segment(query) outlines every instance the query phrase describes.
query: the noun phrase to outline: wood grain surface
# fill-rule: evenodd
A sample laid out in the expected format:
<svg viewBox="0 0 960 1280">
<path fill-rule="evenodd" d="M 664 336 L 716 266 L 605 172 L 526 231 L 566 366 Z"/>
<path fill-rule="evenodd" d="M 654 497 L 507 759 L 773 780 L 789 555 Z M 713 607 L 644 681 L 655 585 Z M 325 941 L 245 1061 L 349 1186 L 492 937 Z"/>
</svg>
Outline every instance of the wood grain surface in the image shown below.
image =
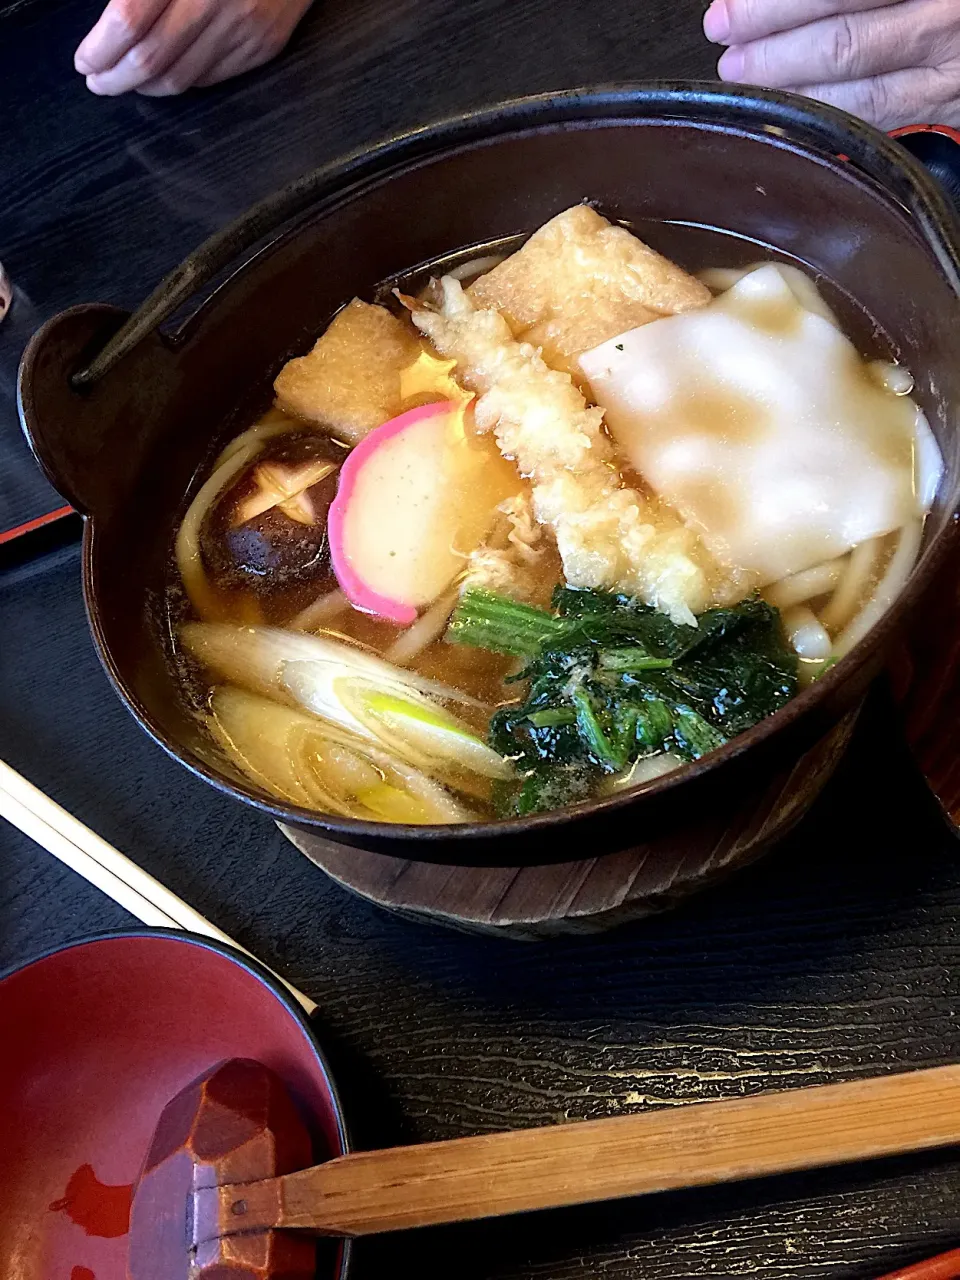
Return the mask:
<svg viewBox="0 0 960 1280">
<path fill-rule="evenodd" d="M 194 780 L 146 739 L 115 699 L 93 653 L 82 614 L 76 553 L 66 552 L 0 579 L 0 754 L 320 1003 L 316 1026 L 335 1064 L 358 1145 L 369 1148 L 740 1096 L 960 1060 L 960 868 L 956 848 L 898 736 L 894 708 L 879 693 L 862 717 L 851 752 L 813 810 L 780 849 L 676 910 L 607 935 L 555 939 L 530 946 L 399 921 L 340 889 L 295 851 L 274 826 Z M 426 1280 L 620 1280 L 759 1276 L 864 1279 L 960 1243 L 960 1159 L 946 1152 L 753 1183 L 361 1242 L 356 1253 L 356 1280 L 414 1271 Z M 0 964 L 15 962 L 72 938 L 133 923 L 121 911 L 9 828 L 0 829 Z"/>
<path fill-rule="evenodd" d="M 641 1110 L 960 1060 L 960 871 L 956 847 L 912 768 L 888 701 L 878 696 L 861 722 L 850 756 L 810 816 L 774 855 L 676 911 L 604 937 L 554 939 L 534 948 L 411 924 L 362 903 L 314 869 L 271 825 L 191 778 L 144 737 L 116 701 L 92 651 L 79 596 L 77 555 L 69 551 L 0 576 L 0 754 L 321 1003 L 317 1027 L 336 1066 L 358 1144 L 369 1147 Z M 70 303 L 98 299 L 132 306 L 194 245 L 258 197 L 344 150 L 435 116 L 520 93 L 616 79 L 710 74 L 715 56 L 698 31 L 702 0 L 404 0 L 317 4 L 281 60 L 237 82 L 179 99 L 94 99 L 69 67 L 73 48 L 97 15 L 99 0 L 0 0 L 0 251 L 19 293 L 0 334 L 0 516 L 26 518 L 52 500 L 18 438 L 13 379 L 22 343 L 41 320 Z M 355 1280 L 414 1274 L 425 1280 L 660 1280 L 759 1276 L 863 1280 L 960 1242 L 960 1159 L 950 1152 L 851 1168 L 359 1244 Z M 13 964 L 73 938 L 133 924 L 123 912 L 7 827 L 0 829 L 0 964 Z"/>
</svg>

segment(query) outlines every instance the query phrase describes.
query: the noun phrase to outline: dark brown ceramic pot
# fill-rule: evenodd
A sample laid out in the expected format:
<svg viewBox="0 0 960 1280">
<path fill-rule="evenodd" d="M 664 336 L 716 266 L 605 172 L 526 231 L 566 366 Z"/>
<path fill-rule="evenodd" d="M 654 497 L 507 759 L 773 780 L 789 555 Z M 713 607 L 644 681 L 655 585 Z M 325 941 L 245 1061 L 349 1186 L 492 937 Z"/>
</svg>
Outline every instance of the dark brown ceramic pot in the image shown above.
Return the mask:
<svg viewBox="0 0 960 1280">
<path fill-rule="evenodd" d="M 960 225 L 934 182 L 901 146 L 845 114 L 783 94 L 692 84 L 638 86 L 527 99 L 428 128 L 314 173 L 256 208 L 185 261 L 132 318 L 108 305 L 79 306 L 56 317 L 34 337 L 23 359 L 20 386 L 22 423 L 36 455 L 52 482 L 87 517 L 83 561 L 85 595 L 94 638 L 114 687 L 146 730 L 174 757 L 218 787 L 290 823 L 348 843 L 413 859 L 479 865 L 544 863 L 623 847 L 648 834 L 681 831 L 685 822 L 775 780 L 855 704 L 879 668 L 886 647 L 943 559 L 960 496 L 960 255 Z M 529 232 L 561 209 L 587 198 L 612 216 L 665 228 L 692 222 L 739 236 L 745 262 L 774 247 L 817 270 L 858 301 L 888 335 L 890 347 L 917 376 L 917 391 L 942 447 L 947 470 L 917 569 L 905 593 L 877 628 L 841 663 L 781 712 L 702 761 L 632 793 L 529 819 L 455 827 L 417 828 L 326 818 L 277 803 L 219 760 L 187 704 L 170 663 L 162 602 L 174 531 L 188 492 L 230 432 L 267 402 L 272 379 L 285 359 L 306 349 L 338 307 L 402 269 L 438 260 L 451 251 Z"/>
</svg>

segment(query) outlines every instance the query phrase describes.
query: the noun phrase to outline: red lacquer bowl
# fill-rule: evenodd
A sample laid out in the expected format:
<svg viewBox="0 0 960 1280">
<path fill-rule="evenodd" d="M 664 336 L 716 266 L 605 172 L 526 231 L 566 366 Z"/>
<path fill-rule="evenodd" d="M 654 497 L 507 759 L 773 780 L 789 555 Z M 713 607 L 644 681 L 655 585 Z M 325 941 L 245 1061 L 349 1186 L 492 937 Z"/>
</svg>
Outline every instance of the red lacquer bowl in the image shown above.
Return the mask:
<svg viewBox="0 0 960 1280">
<path fill-rule="evenodd" d="M 61 948 L 0 978 L 0 1107 L 3 1153 L 0 1163 L 0 1276 L 25 1280 L 125 1280 L 129 1197 L 162 1107 L 181 1088 L 221 1060 L 236 1056 L 256 1058 L 281 1075 L 311 1126 L 317 1161 L 346 1152 L 348 1140 L 334 1083 L 306 1020 L 257 963 L 208 941 L 175 932 L 153 930 L 100 937 Z M 318 1256 L 320 1280 L 344 1280 L 349 1249 L 335 1245 Z"/>
</svg>

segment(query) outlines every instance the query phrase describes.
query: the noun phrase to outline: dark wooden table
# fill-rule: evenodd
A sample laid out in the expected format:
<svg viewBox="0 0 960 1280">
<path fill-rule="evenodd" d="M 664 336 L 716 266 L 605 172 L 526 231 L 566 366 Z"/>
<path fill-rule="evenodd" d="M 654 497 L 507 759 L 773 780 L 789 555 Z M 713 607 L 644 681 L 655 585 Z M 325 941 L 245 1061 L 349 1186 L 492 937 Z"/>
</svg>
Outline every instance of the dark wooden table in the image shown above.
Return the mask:
<svg viewBox="0 0 960 1280">
<path fill-rule="evenodd" d="M 934 812 L 904 750 L 883 692 L 872 701 L 844 769 L 800 830 L 766 861 L 675 913 L 601 938 L 529 944 L 474 938 L 403 923 L 368 907 L 328 882 L 271 827 L 190 777 L 141 734 L 111 694 L 88 641 L 74 546 L 0 572 L 0 754 L 319 1001 L 318 1030 L 337 1068 L 359 1145 L 418 1140 L 785 1088 L 958 1059 L 960 869 L 956 844 Z M 195 243 L 258 196 L 342 150 L 440 114 L 526 91 L 647 75 L 707 75 L 712 55 L 698 34 L 699 0 L 530 0 L 518 6 L 483 0 L 318 5 L 287 54 L 270 69 L 218 90 L 171 101 L 93 99 L 70 70 L 69 54 L 98 7 L 92 0 L 30 0 L 0 8 L 0 251 L 22 293 L 0 340 L 0 513 L 25 518 L 57 499 L 39 483 L 17 438 L 12 397 L 17 353 L 33 325 L 67 303 L 99 297 L 131 305 Z M 417 1273 L 423 1280 L 584 1280 L 588 1277 L 868 1277 L 960 1242 L 960 1161 L 949 1152 L 756 1184 L 365 1243 L 357 1251 L 356 1280 Z M 0 966 L 19 962 L 67 940 L 132 924 L 119 909 L 5 825 L 0 831 Z"/>
</svg>

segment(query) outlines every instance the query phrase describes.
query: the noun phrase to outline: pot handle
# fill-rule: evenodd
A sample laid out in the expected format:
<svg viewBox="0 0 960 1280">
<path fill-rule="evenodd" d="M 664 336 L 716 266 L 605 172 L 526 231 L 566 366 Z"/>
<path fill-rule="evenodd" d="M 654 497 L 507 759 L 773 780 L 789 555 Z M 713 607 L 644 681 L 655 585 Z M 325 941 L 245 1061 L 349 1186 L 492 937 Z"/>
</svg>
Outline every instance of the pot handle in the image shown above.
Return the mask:
<svg viewBox="0 0 960 1280">
<path fill-rule="evenodd" d="M 890 136 L 898 141 L 929 170 L 953 204 L 960 212 L 960 131 L 944 125 L 928 124 L 908 126 L 892 131 Z"/>
</svg>

